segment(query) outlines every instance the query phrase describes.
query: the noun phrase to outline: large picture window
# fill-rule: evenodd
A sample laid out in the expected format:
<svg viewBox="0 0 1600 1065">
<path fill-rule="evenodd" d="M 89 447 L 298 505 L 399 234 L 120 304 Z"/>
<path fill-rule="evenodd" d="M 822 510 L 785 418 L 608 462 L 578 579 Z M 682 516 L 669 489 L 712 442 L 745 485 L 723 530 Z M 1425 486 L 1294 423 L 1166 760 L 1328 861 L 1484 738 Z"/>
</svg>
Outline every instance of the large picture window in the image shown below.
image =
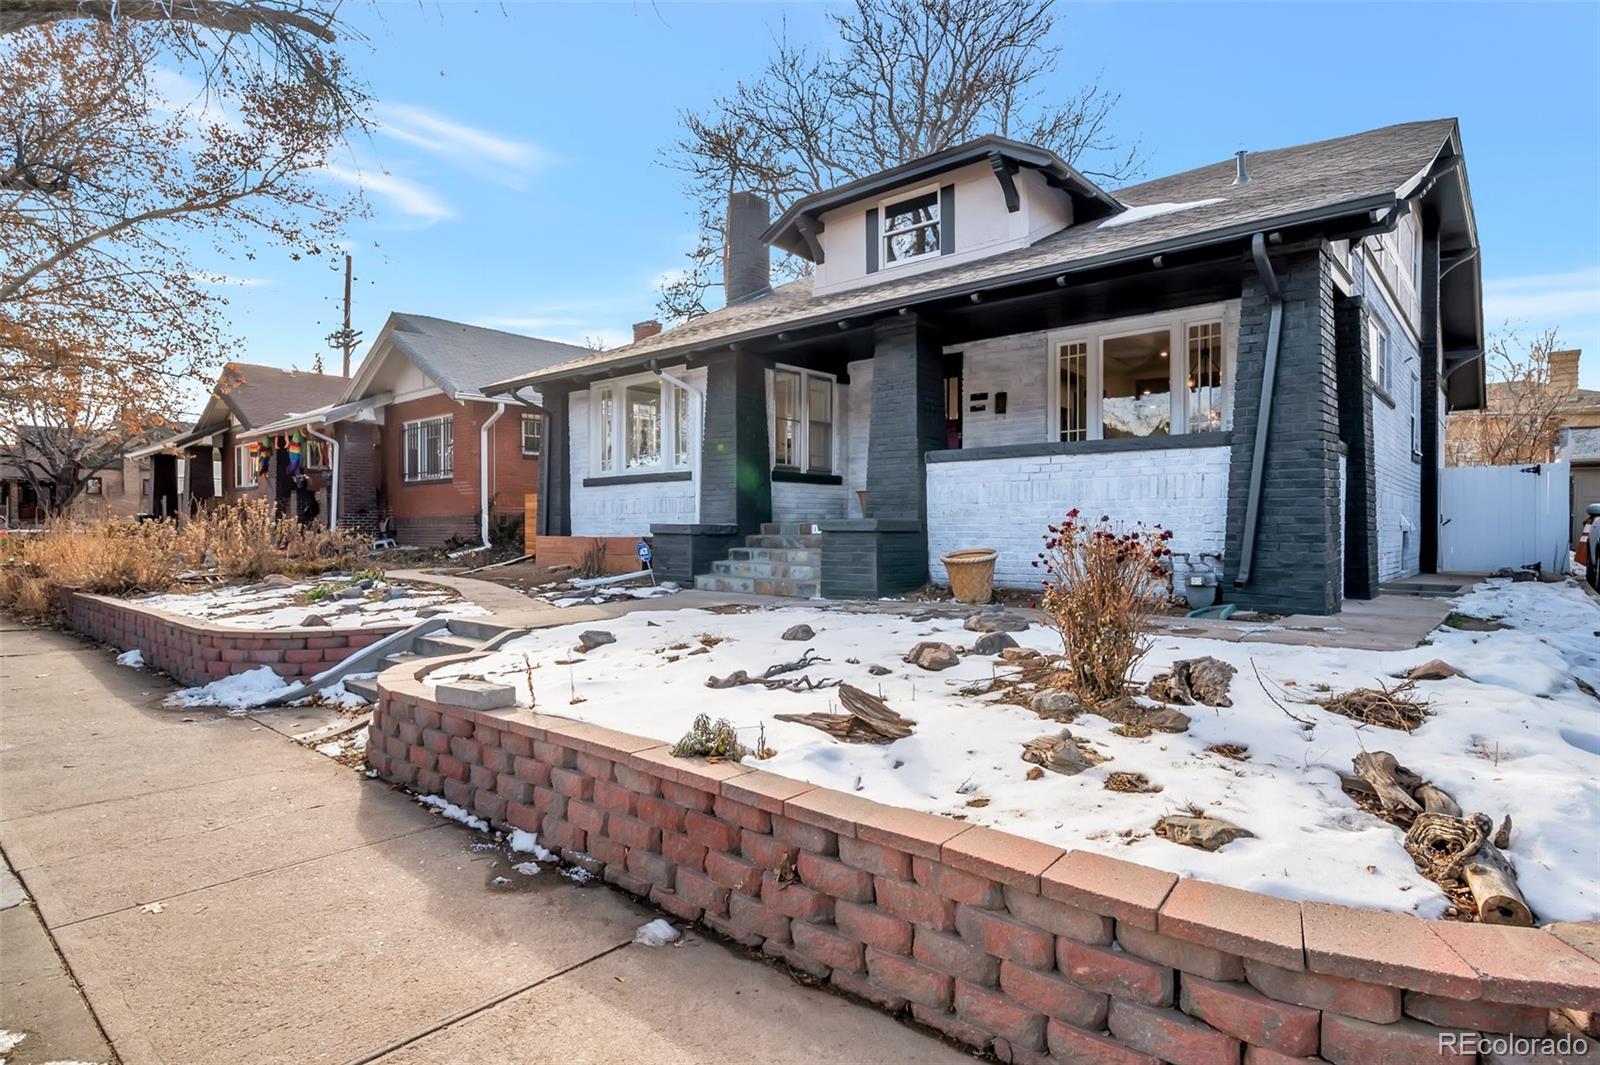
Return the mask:
<svg viewBox="0 0 1600 1065">
<path fill-rule="evenodd" d="M 832 474 L 834 461 L 834 394 L 836 379 L 830 375 L 779 367 L 772 372 L 772 456 L 774 469 L 821 474 Z"/>
<path fill-rule="evenodd" d="M 406 482 L 417 482 L 450 480 L 453 476 L 453 425 L 450 415 L 405 423 L 404 428 L 404 460 L 403 477 Z"/>
<path fill-rule="evenodd" d="M 692 401 L 687 389 L 654 375 L 596 387 L 593 422 L 594 448 L 593 470 L 603 476 L 690 469 L 693 463 Z"/>
<path fill-rule="evenodd" d="M 1052 334 L 1049 346 L 1055 401 L 1049 408 L 1051 438 L 1060 441 L 1143 438 L 1222 430 L 1227 424 L 1230 348 L 1235 330 L 1229 305 L 1213 305 L 1160 315 L 1109 322 Z"/>
</svg>

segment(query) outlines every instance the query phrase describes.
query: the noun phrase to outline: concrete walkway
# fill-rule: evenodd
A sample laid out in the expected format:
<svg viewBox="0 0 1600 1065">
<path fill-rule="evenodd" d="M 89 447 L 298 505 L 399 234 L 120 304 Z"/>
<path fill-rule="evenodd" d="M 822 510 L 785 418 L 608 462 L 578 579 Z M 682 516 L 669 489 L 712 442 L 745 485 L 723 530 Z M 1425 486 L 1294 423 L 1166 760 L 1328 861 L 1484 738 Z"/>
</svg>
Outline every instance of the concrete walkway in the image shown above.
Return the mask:
<svg viewBox="0 0 1600 1065">
<path fill-rule="evenodd" d="M 968 1057 L 928 1035 L 822 991 L 799 987 L 781 972 L 694 933 L 676 948 L 631 945 L 635 929 L 659 914 L 603 886 L 580 887 L 548 870 L 529 879 L 510 872 L 503 853 L 472 848 L 481 838 L 441 819 L 394 790 L 341 767 L 248 717 L 162 709 L 166 680 L 114 665 L 110 655 L 67 634 L 23 628 L 0 619 L 0 847 L 32 899 L 0 911 L 5 966 L 0 988 L 0 1027 L 28 1034 L 8 1059 L 15 1064 L 57 1060 L 188 1063 L 704 1062 L 960 1062 Z"/>
</svg>

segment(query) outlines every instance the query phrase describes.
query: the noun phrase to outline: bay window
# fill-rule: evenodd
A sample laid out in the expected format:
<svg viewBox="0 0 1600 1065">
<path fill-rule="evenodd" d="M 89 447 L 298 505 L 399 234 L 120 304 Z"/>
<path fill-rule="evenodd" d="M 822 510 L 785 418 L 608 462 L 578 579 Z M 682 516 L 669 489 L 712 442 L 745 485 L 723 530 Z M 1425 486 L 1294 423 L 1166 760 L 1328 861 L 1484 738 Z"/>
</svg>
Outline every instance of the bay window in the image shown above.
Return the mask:
<svg viewBox="0 0 1600 1065">
<path fill-rule="evenodd" d="M 1051 440 L 1066 441 L 1160 437 L 1180 433 L 1217 431 L 1226 427 L 1231 351 L 1236 333 L 1236 306 L 1220 304 L 1069 329 L 1052 334 L 1048 345 L 1055 402 L 1049 406 Z"/>
<path fill-rule="evenodd" d="M 834 471 L 834 419 L 836 378 L 831 375 L 779 366 L 771 372 L 771 425 L 772 465 L 775 470 L 797 473 L 831 475 Z"/>
<path fill-rule="evenodd" d="M 594 472 L 603 475 L 622 475 L 689 470 L 693 464 L 692 404 L 688 390 L 663 378 L 652 375 L 595 386 L 592 424 Z"/>
<path fill-rule="evenodd" d="M 453 479 L 453 420 L 450 415 L 405 423 L 403 428 L 404 446 L 403 478 L 406 482 L 445 481 Z"/>
</svg>

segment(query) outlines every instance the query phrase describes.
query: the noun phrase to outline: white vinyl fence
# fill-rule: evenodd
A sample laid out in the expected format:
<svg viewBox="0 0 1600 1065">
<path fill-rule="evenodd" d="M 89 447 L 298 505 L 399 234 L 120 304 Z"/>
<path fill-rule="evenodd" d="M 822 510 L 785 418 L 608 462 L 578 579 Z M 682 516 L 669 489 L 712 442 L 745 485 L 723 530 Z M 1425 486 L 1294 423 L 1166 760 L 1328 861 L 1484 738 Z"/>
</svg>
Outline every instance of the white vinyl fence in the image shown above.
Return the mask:
<svg viewBox="0 0 1600 1065">
<path fill-rule="evenodd" d="M 1449 572 L 1491 572 L 1505 566 L 1519 568 L 1537 562 L 1547 571 L 1566 573 L 1569 569 L 1569 463 L 1546 463 L 1526 466 L 1452 467 L 1441 470 L 1440 569 Z"/>
</svg>

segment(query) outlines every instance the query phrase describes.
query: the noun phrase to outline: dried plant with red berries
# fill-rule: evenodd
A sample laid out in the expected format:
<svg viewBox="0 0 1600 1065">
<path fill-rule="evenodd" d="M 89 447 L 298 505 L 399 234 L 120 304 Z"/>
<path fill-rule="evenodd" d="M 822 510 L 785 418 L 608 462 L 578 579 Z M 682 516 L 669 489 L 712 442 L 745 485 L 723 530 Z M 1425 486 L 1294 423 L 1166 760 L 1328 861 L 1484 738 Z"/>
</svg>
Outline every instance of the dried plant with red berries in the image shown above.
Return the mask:
<svg viewBox="0 0 1600 1065">
<path fill-rule="evenodd" d="M 1161 608 L 1169 585 L 1171 531 L 1158 526 L 1117 527 L 1105 515 L 1093 523 L 1083 520 L 1075 507 L 1062 522 L 1050 525 L 1034 566 L 1044 571 L 1041 607 L 1062 638 L 1068 664 L 1063 686 L 1089 705 L 1123 696 L 1132 671 L 1152 645 L 1144 627 L 1151 615 Z"/>
</svg>

